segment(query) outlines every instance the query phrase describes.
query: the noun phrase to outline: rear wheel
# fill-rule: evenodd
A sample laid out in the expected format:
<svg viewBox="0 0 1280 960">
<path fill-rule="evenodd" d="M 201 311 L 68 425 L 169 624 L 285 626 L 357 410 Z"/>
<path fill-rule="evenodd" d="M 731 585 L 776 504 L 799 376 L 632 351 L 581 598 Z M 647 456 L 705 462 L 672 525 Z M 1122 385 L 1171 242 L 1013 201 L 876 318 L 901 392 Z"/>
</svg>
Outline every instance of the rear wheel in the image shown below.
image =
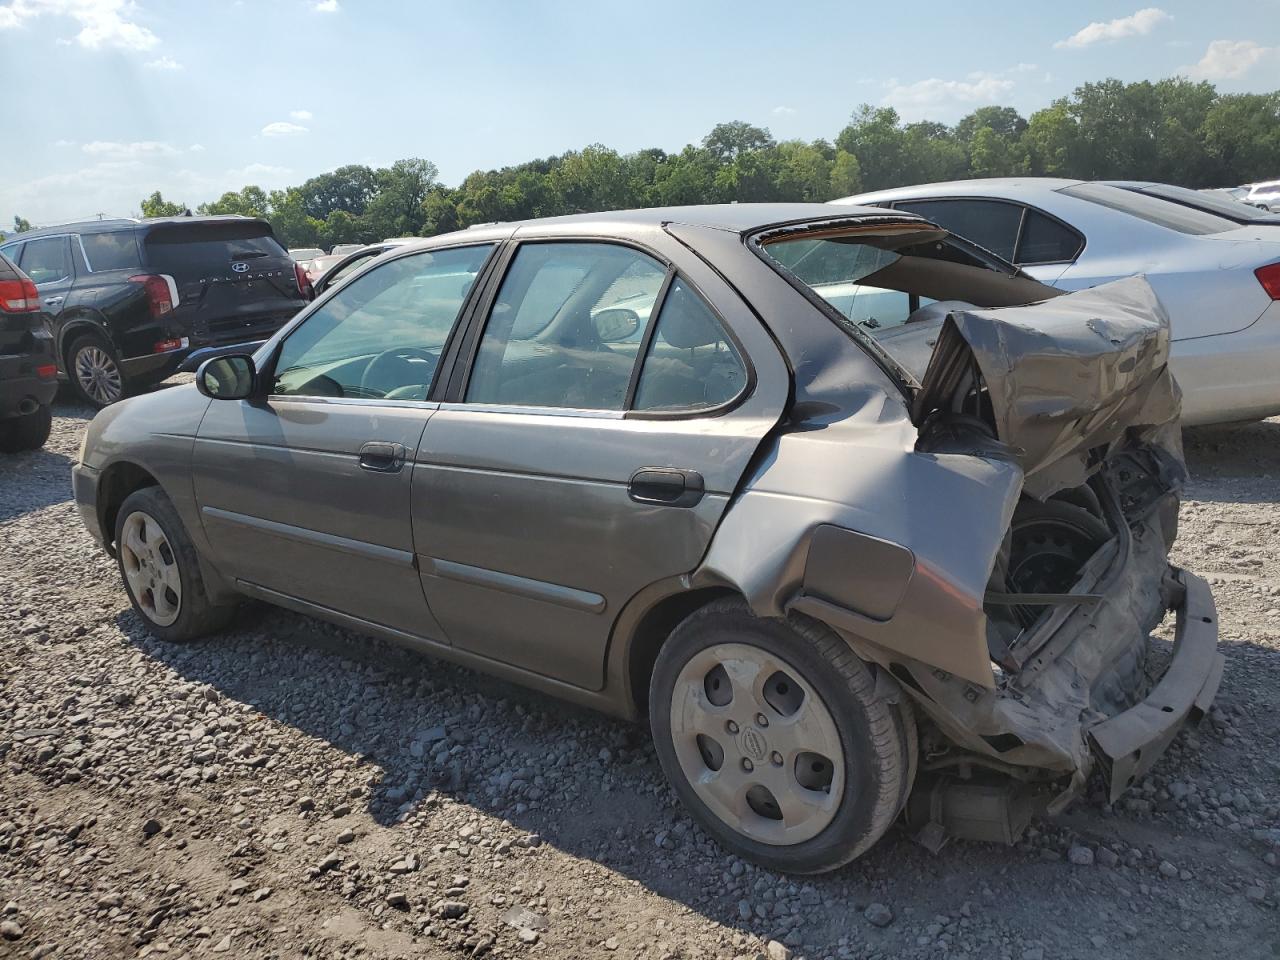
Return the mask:
<svg viewBox="0 0 1280 960">
<path fill-rule="evenodd" d="M 915 731 L 909 705 L 889 703 L 875 696 L 873 673 L 838 636 L 816 621 L 756 618 L 741 601 L 718 601 L 694 613 L 674 631 L 661 652 L 651 680 L 650 709 L 655 744 L 664 772 L 689 810 L 720 843 L 737 854 L 773 869 L 809 874 L 834 869 L 858 857 L 876 842 L 900 811 L 910 787 Z"/>
<path fill-rule="evenodd" d="M 195 549 L 172 503 L 159 487 L 147 487 L 128 496 L 118 511 L 115 533 L 116 555 L 124 585 L 135 610 L 152 633 L 161 639 L 177 642 L 192 640 L 218 630 L 227 624 L 234 613 L 234 607 L 213 604 L 208 598 Z"/>
<path fill-rule="evenodd" d="M 42 406 L 32 413 L 6 420 L 0 422 L 0 452 L 11 453 L 40 449 L 50 436 L 52 421 L 51 409 L 47 406 Z"/>
<path fill-rule="evenodd" d="M 93 334 L 79 336 L 71 345 L 67 355 L 67 367 L 70 381 L 75 391 L 82 399 L 95 406 L 102 407 L 118 401 L 127 395 L 129 385 L 125 377 L 116 351 L 103 337 Z"/>
</svg>

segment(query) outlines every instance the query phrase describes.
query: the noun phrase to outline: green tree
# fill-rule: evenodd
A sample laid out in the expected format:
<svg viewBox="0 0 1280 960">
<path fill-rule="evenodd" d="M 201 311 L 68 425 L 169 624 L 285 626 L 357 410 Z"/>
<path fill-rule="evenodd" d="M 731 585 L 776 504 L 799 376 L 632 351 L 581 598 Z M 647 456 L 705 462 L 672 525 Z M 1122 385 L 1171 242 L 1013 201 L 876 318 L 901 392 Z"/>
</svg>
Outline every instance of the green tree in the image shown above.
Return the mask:
<svg viewBox="0 0 1280 960">
<path fill-rule="evenodd" d="M 33 229 L 31 222 L 20 216 L 15 215 L 13 220 L 14 226 L 15 233 L 22 233 Z"/>
<path fill-rule="evenodd" d="M 143 217 L 170 217 L 183 215 L 187 209 L 185 204 L 166 201 L 162 196 L 161 192 L 157 190 L 141 202 L 141 210 Z"/>
<path fill-rule="evenodd" d="M 373 169 L 365 165 L 353 164 L 340 167 L 330 172 L 310 178 L 299 187 L 307 215 L 325 221 L 333 211 L 341 210 L 356 216 L 363 214 L 372 198 L 377 194 L 379 188 L 378 177 Z"/>
<path fill-rule="evenodd" d="M 890 107 L 874 108 L 864 103 L 853 114 L 850 122 L 837 136 L 836 147 L 857 157 L 864 189 L 872 191 L 911 182 L 908 176 L 904 138 L 897 112 Z"/>
<path fill-rule="evenodd" d="M 319 242 L 319 234 L 324 222 L 307 216 L 301 192 L 296 187 L 283 190 L 273 190 L 268 196 L 270 210 L 267 217 L 278 240 L 286 247 L 316 246 Z"/>
<path fill-rule="evenodd" d="M 438 170 L 434 164 L 418 157 L 396 161 L 391 167 L 376 171 L 377 193 L 369 202 L 364 217 L 367 227 L 379 238 L 416 235 L 420 233 L 424 223 L 423 203 L 428 195 L 438 184 Z"/>
<path fill-rule="evenodd" d="M 227 191 L 217 200 L 199 206 L 196 211 L 202 215 L 238 215 L 250 217 L 266 217 L 270 211 L 270 203 L 267 194 L 259 186 L 249 185 L 238 191 Z"/>
<path fill-rule="evenodd" d="M 831 167 L 830 176 L 832 199 L 858 194 L 863 188 L 860 163 L 855 155 L 843 149 L 837 149 Z"/>
<path fill-rule="evenodd" d="M 1227 185 L 1249 182 L 1275 176 L 1280 152 L 1280 91 L 1267 94 L 1230 94 L 1219 96 L 1207 111 L 1203 127 L 1205 147 L 1213 162 L 1214 182 L 1206 185 Z"/>
<path fill-rule="evenodd" d="M 726 123 L 717 124 L 703 140 L 702 145 L 715 159 L 722 162 L 731 161 L 743 154 L 774 146 L 775 142 L 768 129 L 755 126 L 742 121 L 733 121 Z"/>
</svg>

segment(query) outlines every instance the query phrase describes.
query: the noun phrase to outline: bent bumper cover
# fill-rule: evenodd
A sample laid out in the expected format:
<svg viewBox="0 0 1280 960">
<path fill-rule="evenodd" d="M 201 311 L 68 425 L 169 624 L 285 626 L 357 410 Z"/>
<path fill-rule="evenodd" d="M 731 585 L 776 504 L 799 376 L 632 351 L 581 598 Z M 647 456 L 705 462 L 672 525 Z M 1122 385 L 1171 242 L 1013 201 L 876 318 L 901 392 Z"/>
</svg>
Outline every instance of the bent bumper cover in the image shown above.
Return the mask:
<svg viewBox="0 0 1280 960">
<path fill-rule="evenodd" d="M 1215 604 L 1208 584 L 1201 578 L 1182 570 L 1177 574 L 1185 593 L 1177 609 L 1173 659 L 1163 676 L 1145 699 L 1119 714 L 1095 724 L 1086 731 L 1089 744 L 1108 782 L 1111 803 L 1116 801 L 1123 792 L 1154 765 L 1187 720 L 1196 721 L 1209 709 L 1222 677 L 1224 658 L 1217 650 L 1218 628 Z"/>
</svg>

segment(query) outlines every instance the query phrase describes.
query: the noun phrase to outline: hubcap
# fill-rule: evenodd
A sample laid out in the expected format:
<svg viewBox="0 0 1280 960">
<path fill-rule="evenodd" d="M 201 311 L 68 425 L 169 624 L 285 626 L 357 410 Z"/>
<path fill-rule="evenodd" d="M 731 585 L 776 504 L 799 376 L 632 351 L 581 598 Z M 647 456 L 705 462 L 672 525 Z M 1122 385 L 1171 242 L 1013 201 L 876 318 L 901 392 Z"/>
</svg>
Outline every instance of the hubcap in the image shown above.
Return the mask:
<svg viewBox="0 0 1280 960">
<path fill-rule="evenodd" d="M 750 838 L 771 845 L 794 845 L 816 836 L 832 821 L 841 803 L 844 785 L 844 758 L 838 731 L 828 707 L 794 667 L 776 655 L 753 645 L 733 643 L 709 647 L 695 654 L 678 675 L 671 705 L 671 726 L 676 754 L 684 775 L 701 800 L 727 825 Z"/>
<path fill-rule="evenodd" d="M 132 596 L 148 618 L 158 626 L 170 626 L 178 617 L 181 607 L 182 586 L 174 552 L 158 523 L 146 513 L 138 511 L 129 515 L 124 524 L 119 547 L 125 576 Z"/>
<path fill-rule="evenodd" d="M 85 392 L 96 401 L 103 404 L 113 403 L 120 399 L 122 394 L 121 374 L 112 357 L 104 350 L 97 346 L 90 345 L 82 349 L 76 354 L 74 366 L 75 375 L 78 383 Z"/>
</svg>

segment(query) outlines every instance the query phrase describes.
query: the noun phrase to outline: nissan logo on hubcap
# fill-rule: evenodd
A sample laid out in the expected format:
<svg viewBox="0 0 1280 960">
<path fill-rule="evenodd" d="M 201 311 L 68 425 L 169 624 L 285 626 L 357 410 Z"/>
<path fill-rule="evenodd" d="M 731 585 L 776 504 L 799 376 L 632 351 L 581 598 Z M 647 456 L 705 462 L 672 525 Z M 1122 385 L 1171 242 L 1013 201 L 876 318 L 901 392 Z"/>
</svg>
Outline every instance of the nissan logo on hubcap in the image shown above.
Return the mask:
<svg viewBox="0 0 1280 960">
<path fill-rule="evenodd" d="M 233 272 L 240 273 L 246 273 L 250 268 L 250 264 L 243 262 L 235 262 L 230 265 Z"/>
<path fill-rule="evenodd" d="M 756 761 L 762 760 L 766 755 L 768 748 L 765 738 L 755 727 L 748 727 L 741 736 L 741 747 L 746 756 Z"/>
</svg>

